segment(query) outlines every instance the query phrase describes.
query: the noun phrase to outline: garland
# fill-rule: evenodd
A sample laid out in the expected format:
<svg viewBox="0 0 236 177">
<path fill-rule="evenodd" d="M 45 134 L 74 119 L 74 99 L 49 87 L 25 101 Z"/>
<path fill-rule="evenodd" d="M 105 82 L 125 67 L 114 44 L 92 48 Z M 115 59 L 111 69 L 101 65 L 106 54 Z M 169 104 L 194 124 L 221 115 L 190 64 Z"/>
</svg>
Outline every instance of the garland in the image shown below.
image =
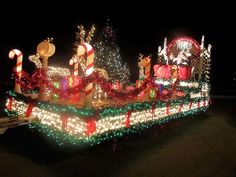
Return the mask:
<svg viewBox="0 0 236 177">
<path fill-rule="evenodd" d="M 18 83 L 20 83 L 23 90 L 26 92 L 26 90 L 29 92 L 33 90 L 38 90 L 41 84 L 46 84 L 47 87 L 54 93 L 59 95 L 64 98 L 66 98 L 70 95 L 72 95 L 80 92 L 90 83 L 92 83 L 99 84 L 101 88 L 104 92 L 107 92 L 108 96 L 112 97 L 114 99 L 124 100 L 128 100 L 132 99 L 137 96 L 147 88 L 158 90 L 159 86 L 152 80 L 149 78 L 145 79 L 140 87 L 133 90 L 120 92 L 115 89 L 113 89 L 112 83 L 108 82 L 101 74 L 97 72 L 92 72 L 94 73 L 81 79 L 77 86 L 75 86 L 71 88 L 59 88 L 54 84 L 47 78 L 45 70 L 38 68 L 31 77 L 26 73 L 22 75 L 22 78 L 19 78 L 17 75 L 15 76 Z"/>
<path fill-rule="evenodd" d="M 37 102 L 29 98 L 15 92 L 9 90 L 8 94 L 15 99 L 18 100 L 24 101 L 25 103 L 34 104 L 34 106 L 39 107 L 39 108 L 53 112 L 58 112 L 59 114 L 76 115 L 87 119 L 92 117 L 95 118 L 99 118 L 97 117 L 104 118 L 109 116 L 113 116 L 128 112 L 129 111 L 139 111 L 151 109 L 152 109 L 154 105 L 156 108 L 160 108 L 166 106 L 166 101 L 160 101 L 160 100 L 149 102 L 142 102 L 132 103 L 122 106 L 109 107 L 97 109 L 79 109 L 73 106 L 69 105 L 70 106 L 65 106 L 57 104 L 51 104 L 47 102 Z M 196 98 L 190 99 L 188 97 L 175 100 L 171 100 L 171 106 L 175 106 L 181 104 L 192 102 L 196 103 L 197 102 L 208 99 L 207 97 L 205 98 Z"/>
<path fill-rule="evenodd" d="M 162 119 L 155 120 L 140 124 L 129 126 L 129 128 L 126 127 L 119 129 L 111 131 L 96 135 L 93 135 L 89 137 L 83 138 L 82 139 L 78 137 L 74 136 L 50 127 L 49 126 L 38 123 L 32 123 L 28 126 L 32 129 L 36 129 L 36 127 L 39 132 L 42 132 L 48 136 L 49 137 L 53 138 L 57 144 L 61 146 L 64 145 L 89 145 L 91 146 L 99 144 L 102 142 L 110 140 L 114 138 L 120 138 L 126 136 L 124 135 L 129 135 L 137 133 L 151 127 L 155 125 L 162 125 L 167 123 L 173 120 L 176 120 L 182 118 L 190 118 L 190 115 L 195 115 L 204 112 L 208 109 L 208 105 L 207 107 L 203 107 L 196 109 L 195 109 L 180 113 L 175 113 L 177 114 L 167 116 L 166 118 Z"/>
</svg>

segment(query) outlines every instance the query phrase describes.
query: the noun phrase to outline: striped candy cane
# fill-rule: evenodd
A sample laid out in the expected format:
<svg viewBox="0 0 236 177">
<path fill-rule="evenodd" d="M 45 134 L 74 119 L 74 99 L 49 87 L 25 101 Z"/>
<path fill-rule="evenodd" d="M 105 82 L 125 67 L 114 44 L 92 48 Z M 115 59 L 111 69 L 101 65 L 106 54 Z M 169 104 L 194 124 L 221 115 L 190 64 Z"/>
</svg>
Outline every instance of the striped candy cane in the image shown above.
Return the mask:
<svg viewBox="0 0 236 177">
<path fill-rule="evenodd" d="M 22 74 L 22 64 L 23 56 L 21 51 L 17 49 L 14 49 L 10 51 L 8 56 L 9 56 L 10 59 L 14 59 L 15 55 L 17 57 L 17 61 L 15 70 L 16 74 L 16 75 L 20 81 Z M 21 88 L 20 84 L 17 80 L 16 78 L 15 83 L 15 92 L 21 93 Z"/>
<path fill-rule="evenodd" d="M 71 65 L 71 67 L 74 63 L 74 73 L 73 71 L 74 75 L 74 76 L 78 76 L 78 68 L 79 64 L 76 58 L 72 58 L 71 60 L 70 58 L 69 65 Z"/>
<path fill-rule="evenodd" d="M 86 76 L 88 76 L 92 74 L 93 73 L 94 65 L 94 51 L 91 45 L 87 43 L 82 43 L 78 48 L 77 53 L 79 57 L 85 56 L 86 53 Z M 93 87 L 93 83 L 90 83 L 86 86 L 85 91 L 86 100 L 85 103 L 85 107 L 92 107 L 92 95 Z"/>
</svg>

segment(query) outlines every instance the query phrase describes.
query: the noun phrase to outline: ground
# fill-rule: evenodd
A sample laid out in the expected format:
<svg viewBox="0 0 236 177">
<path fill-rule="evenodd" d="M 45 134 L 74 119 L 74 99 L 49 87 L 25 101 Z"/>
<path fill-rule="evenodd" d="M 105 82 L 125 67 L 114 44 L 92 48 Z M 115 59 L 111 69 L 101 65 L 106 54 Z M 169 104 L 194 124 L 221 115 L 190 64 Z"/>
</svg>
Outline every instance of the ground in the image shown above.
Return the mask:
<svg viewBox="0 0 236 177">
<path fill-rule="evenodd" d="M 100 145 L 88 148 L 58 148 L 53 146 L 45 136 L 32 131 L 26 126 L 10 129 L 0 137 L 0 176 L 7 177 L 23 177 L 27 176 L 40 177 L 68 177 L 72 176 L 113 177 L 174 177 L 236 177 L 236 103 L 235 99 L 226 99 L 218 98 L 213 100 L 213 104 L 207 113 L 202 115 L 190 117 L 171 123 L 163 127 L 154 127 L 146 131 L 134 136 L 129 136 L 119 140 L 106 142 Z M 116 145 L 116 149 L 112 148 Z"/>
</svg>

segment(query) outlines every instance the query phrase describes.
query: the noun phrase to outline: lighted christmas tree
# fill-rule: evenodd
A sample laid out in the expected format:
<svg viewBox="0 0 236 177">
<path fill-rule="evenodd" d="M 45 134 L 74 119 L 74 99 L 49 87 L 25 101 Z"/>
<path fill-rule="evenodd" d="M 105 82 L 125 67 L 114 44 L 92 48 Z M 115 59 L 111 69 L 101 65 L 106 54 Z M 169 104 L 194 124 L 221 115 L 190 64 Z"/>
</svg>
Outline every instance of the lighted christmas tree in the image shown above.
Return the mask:
<svg viewBox="0 0 236 177">
<path fill-rule="evenodd" d="M 99 36 L 97 41 L 95 42 L 93 46 L 95 50 L 95 67 L 100 68 L 101 68 L 107 71 L 108 75 L 110 81 L 114 82 L 119 81 L 124 84 L 130 83 L 129 82 L 130 72 L 128 66 L 126 65 L 128 64 L 123 61 L 120 53 L 120 49 L 117 44 L 116 37 L 116 33 L 114 29 L 108 20 L 107 22 L 104 28 L 103 28 L 101 36 Z"/>
</svg>

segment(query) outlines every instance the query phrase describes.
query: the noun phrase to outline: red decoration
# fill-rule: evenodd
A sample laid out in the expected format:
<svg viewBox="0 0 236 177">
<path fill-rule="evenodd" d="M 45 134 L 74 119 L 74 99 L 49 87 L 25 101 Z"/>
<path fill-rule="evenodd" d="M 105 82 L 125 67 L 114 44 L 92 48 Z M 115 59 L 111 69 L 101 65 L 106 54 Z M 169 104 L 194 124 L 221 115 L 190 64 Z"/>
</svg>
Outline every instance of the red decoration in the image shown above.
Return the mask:
<svg viewBox="0 0 236 177">
<path fill-rule="evenodd" d="M 189 109 L 193 108 L 192 107 L 192 103 L 194 102 L 190 101 L 189 105 Z"/>
<path fill-rule="evenodd" d="M 7 110 L 12 111 L 12 97 L 9 97 L 8 99 Z"/>
<path fill-rule="evenodd" d="M 200 106 L 200 101 L 199 99 L 197 105 L 199 109 Z"/>
<path fill-rule="evenodd" d="M 183 103 L 180 103 L 179 107 L 178 112 L 182 112 L 181 111 L 183 107 Z"/>
<path fill-rule="evenodd" d="M 185 92 L 183 91 L 176 91 L 176 93 L 178 97 L 182 97 L 185 96 Z"/>
<path fill-rule="evenodd" d="M 166 89 L 164 89 L 162 92 L 162 94 L 166 95 L 170 92 Z"/>
<path fill-rule="evenodd" d="M 128 111 L 126 117 L 126 122 L 125 123 L 127 128 L 131 127 L 130 126 L 130 119 L 132 112 L 133 111 Z"/>
<path fill-rule="evenodd" d="M 156 64 L 158 65 L 154 65 L 154 76 L 157 76 L 155 77 L 167 80 L 171 78 L 171 77 L 175 78 L 176 77 L 180 80 L 189 80 L 191 76 L 191 67 L 187 66 L 183 66 L 173 67 L 176 65 L 160 65 Z M 177 69 L 177 73 L 173 73 L 176 71 Z"/>
<path fill-rule="evenodd" d="M 63 130 L 66 130 L 68 121 L 68 116 L 66 115 L 61 115 L 62 125 Z"/>
<path fill-rule="evenodd" d="M 189 80 L 191 76 L 191 67 L 185 66 L 178 66 L 178 79 L 181 80 Z"/>
<path fill-rule="evenodd" d="M 155 116 L 155 112 L 156 106 L 155 104 L 153 105 L 152 106 L 152 110 L 151 111 L 153 115 L 154 116 Z"/>
<path fill-rule="evenodd" d="M 212 101 L 209 97 L 208 104 L 211 105 L 212 103 Z"/>
<path fill-rule="evenodd" d="M 91 136 L 96 130 L 96 121 L 91 119 L 92 120 L 88 120 L 86 127 L 86 129 L 85 133 L 87 136 Z"/>
<path fill-rule="evenodd" d="M 29 103 L 29 104 L 26 110 L 25 115 L 26 118 L 29 118 L 30 114 L 31 114 L 34 107 L 34 104 L 33 103 Z"/>
<path fill-rule="evenodd" d="M 171 103 L 169 101 L 167 102 L 166 103 L 166 114 L 169 115 L 170 113 L 170 107 Z"/>
<path fill-rule="evenodd" d="M 112 83 L 109 82 L 98 73 L 94 72 L 92 74 L 81 79 L 79 83 L 75 86 L 69 89 L 66 85 L 59 88 L 56 88 L 53 83 L 49 80 L 47 78 L 45 74 L 45 70 L 39 69 L 30 77 L 22 77 L 21 83 L 21 87 L 25 90 L 32 90 L 37 88 L 43 83 L 54 93 L 59 95 L 63 98 L 67 98 L 74 94 L 79 93 L 83 90 L 84 90 L 88 83 L 93 83 L 98 84 L 100 85 L 102 90 L 107 93 L 109 97 L 120 100 L 130 100 L 135 98 L 136 97 L 147 88 L 152 89 L 158 91 L 159 86 L 150 78 L 147 78 L 144 80 L 139 88 L 132 87 L 132 90 L 131 88 L 127 91 L 118 91 L 113 89 L 112 87 Z"/>
<path fill-rule="evenodd" d="M 135 87 L 133 86 L 126 86 L 126 91 L 131 91 L 135 90 Z"/>
<path fill-rule="evenodd" d="M 121 91 L 122 87 L 121 89 L 121 85 L 120 81 L 118 81 L 113 84 L 112 85 L 112 89 L 119 91 Z"/>
<path fill-rule="evenodd" d="M 154 76 L 156 76 L 158 78 L 167 79 L 167 80 L 171 78 L 171 70 L 172 66 L 170 65 L 161 65 L 156 64 L 153 68 L 154 68 L 154 74 L 155 72 Z"/>
</svg>

